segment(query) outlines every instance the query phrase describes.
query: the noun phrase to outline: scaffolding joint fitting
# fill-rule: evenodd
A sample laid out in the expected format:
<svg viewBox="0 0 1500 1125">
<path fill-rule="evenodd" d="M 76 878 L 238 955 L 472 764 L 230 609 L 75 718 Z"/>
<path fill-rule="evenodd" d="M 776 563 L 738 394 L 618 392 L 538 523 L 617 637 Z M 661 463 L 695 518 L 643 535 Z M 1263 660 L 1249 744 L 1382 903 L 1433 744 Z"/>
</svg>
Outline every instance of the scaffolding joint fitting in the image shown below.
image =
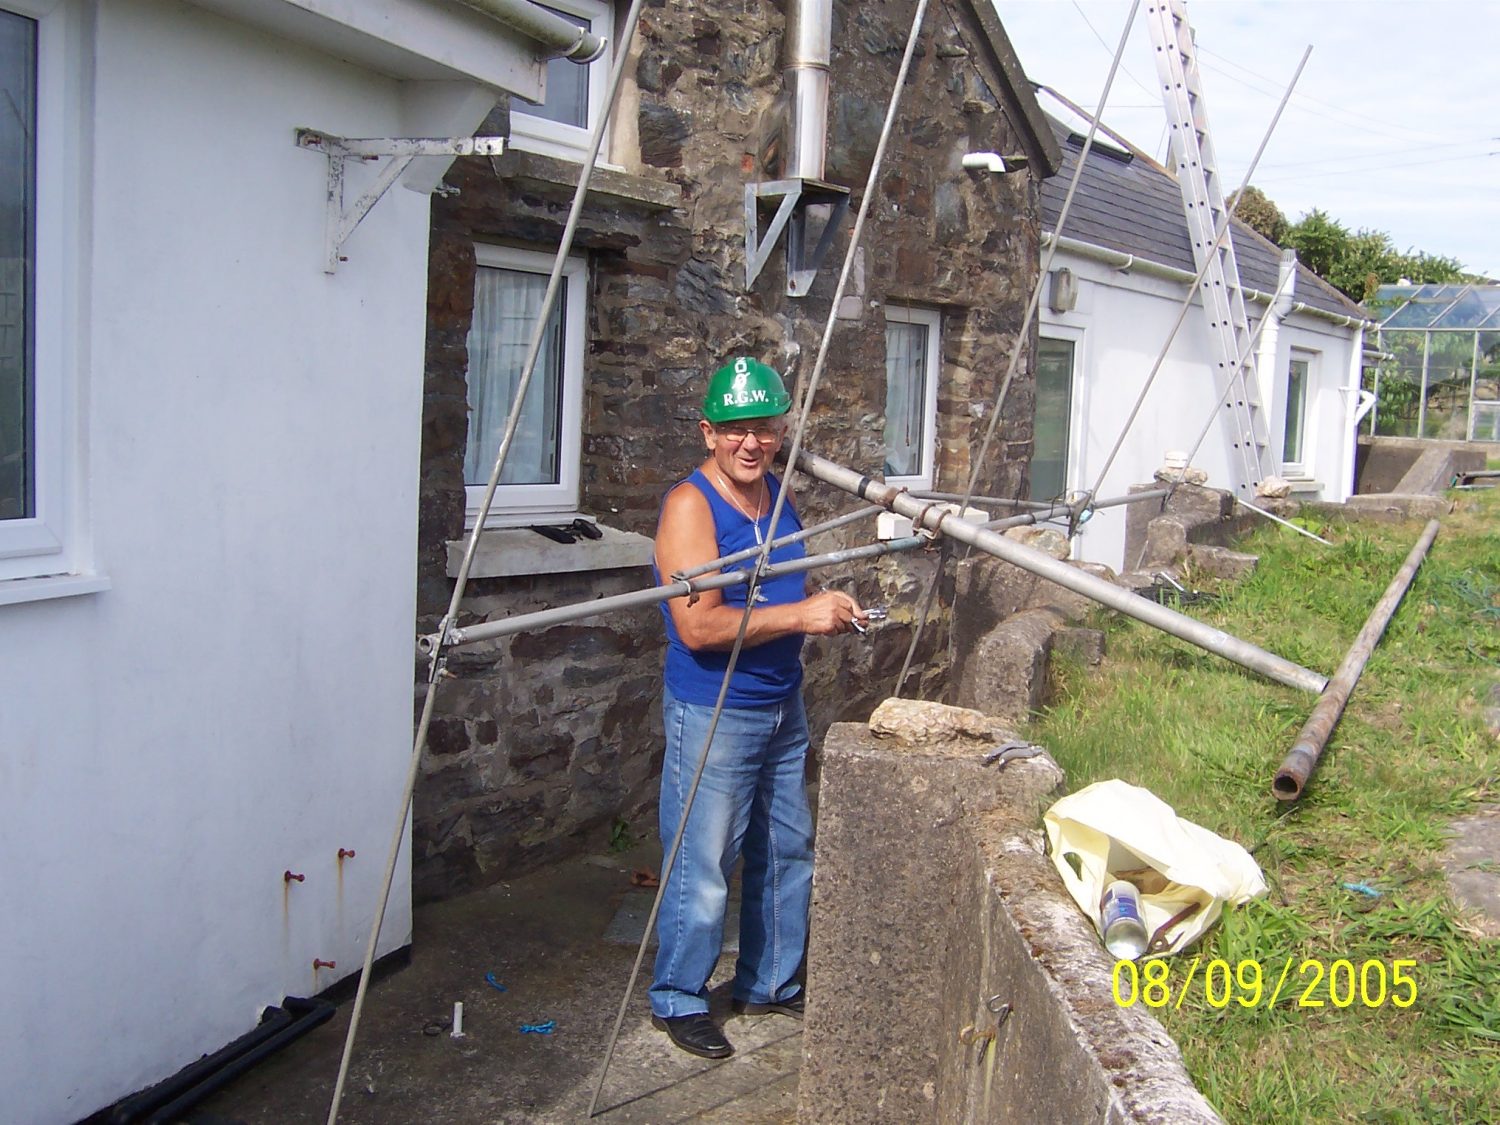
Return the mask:
<svg viewBox="0 0 1500 1125">
<path fill-rule="evenodd" d="M 953 513 L 951 508 L 945 504 L 939 503 L 928 503 L 913 521 L 915 533 L 933 543 L 940 537 L 944 520 Z M 929 512 L 937 510 L 938 514 L 936 524 L 930 529 L 924 526 Z"/>
</svg>

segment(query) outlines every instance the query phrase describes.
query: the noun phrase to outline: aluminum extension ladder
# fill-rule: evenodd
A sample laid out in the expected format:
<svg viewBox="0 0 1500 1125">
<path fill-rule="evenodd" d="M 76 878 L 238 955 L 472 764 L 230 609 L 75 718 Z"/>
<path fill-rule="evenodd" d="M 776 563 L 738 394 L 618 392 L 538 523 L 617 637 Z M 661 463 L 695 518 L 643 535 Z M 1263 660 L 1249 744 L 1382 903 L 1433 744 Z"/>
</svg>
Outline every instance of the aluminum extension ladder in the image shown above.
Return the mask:
<svg viewBox="0 0 1500 1125">
<path fill-rule="evenodd" d="M 1210 138 L 1193 35 L 1184 0 L 1153 0 L 1146 9 L 1166 111 L 1171 130 L 1171 154 L 1182 196 L 1196 264 L 1200 271 L 1209 260 L 1201 285 L 1202 304 L 1208 318 L 1216 369 L 1215 389 L 1222 391 L 1228 379 L 1233 386 L 1221 414 L 1236 495 L 1250 499 L 1261 480 L 1276 473 L 1253 357 L 1245 351 L 1251 338 L 1231 235 L 1226 234 L 1216 253 L 1211 251 L 1228 214 Z"/>
</svg>

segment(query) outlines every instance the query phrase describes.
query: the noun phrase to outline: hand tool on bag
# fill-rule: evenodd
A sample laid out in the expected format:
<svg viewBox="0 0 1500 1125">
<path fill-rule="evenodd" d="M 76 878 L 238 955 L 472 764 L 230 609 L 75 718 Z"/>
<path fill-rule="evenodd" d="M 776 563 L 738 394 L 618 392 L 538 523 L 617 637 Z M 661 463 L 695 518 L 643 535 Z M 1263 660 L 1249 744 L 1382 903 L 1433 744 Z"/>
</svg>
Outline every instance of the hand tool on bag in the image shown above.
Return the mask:
<svg viewBox="0 0 1500 1125">
<path fill-rule="evenodd" d="M 1156 929 L 1147 947 L 1146 954 L 1163 953 L 1171 943 L 1169 935 L 1171 930 L 1184 921 L 1196 914 L 1202 907 L 1202 902 L 1194 902 L 1189 904 Z"/>
</svg>

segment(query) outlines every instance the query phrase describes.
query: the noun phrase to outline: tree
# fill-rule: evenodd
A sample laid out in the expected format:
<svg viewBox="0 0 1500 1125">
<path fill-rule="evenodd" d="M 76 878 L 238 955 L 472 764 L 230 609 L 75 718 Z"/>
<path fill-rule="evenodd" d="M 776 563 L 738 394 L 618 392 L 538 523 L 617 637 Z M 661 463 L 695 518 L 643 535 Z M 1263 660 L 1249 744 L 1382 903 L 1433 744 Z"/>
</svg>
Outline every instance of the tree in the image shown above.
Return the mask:
<svg viewBox="0 0 1500 1125">
<path fill-rule="evenodd" d="M 1243 199 L 1235 209 L 1234 216 L 1277 245 L 1282 245 L 1290 224 L 1282 211 L 1259 189 L 1251 185 L 1244 190 Z M 1236 192 L 1229 197 L 1228 203 L 1233 206 L 1240 193 Z"/>
<path fill-rule="evenodd" d="M 1394 283 L 1404 278 L 1417 283 L 1438 283 L 1469 280 L 1456 259 L 1430 255 L 1409 249 L 1405 253 L 1397 251 L 1386 233 L 1367 229 L 1352 232 L 1316 207 L 1289 227 L 1279 244 L 1297 251 L 1299 260 L 1315 273 L 1356 301 L 1365 301 L 1372 297 L 1380 285 Z"/>
</svg>

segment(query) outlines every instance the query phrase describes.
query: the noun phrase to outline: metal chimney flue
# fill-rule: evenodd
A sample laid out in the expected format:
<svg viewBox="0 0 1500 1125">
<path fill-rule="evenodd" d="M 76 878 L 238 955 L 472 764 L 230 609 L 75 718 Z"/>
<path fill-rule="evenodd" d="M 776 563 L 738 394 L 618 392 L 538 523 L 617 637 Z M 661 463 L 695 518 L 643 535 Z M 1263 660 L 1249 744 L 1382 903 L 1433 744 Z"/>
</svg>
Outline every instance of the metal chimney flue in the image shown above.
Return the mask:
<svg viewBox="0 0 1500 1125">
<path fill-rule="evenodd" d="M 829 93 L 829 69 L 831 56 L 832 0 L 788 0 L 784 81 L 788 99 L 787 151 L 784 175 L 788 178 L 822 181 L 824 177 Z"/>
<path fill-rule="evenodd" d="M 806 297 L 849 209 L 849 188 L 824 182 L 831 61 L 832 0 L 787 0 L 784 79 L 786 109 L 781 176 L 778 180 L 746 183 L 745 193 L 746 243 L 746 289 L 752 289 L 776 242 L 785 235 L 787 296 Z M 764 232 L 761 228 L 761 210 L 774 204 L 776 210 Z"/>
</svg>

